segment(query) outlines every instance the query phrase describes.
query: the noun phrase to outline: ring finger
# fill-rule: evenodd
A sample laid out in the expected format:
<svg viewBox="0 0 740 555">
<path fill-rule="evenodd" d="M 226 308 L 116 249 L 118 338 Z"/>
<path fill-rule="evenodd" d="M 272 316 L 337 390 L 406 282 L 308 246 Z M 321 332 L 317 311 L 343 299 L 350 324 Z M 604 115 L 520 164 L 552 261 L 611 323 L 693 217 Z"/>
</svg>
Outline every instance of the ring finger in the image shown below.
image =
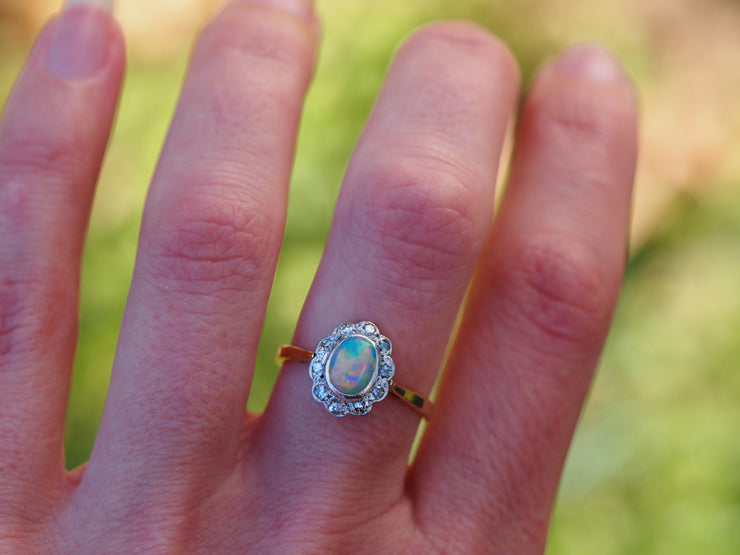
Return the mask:
<svg viewBox="0 0 740 555">
<path fill-rule="evenodd" d="M 492 215 L 494 187 L 500 153 L 517 90 L 517 71 L 507 50 L 486 33 L 470 25 L 446 23 L 427 27 L 409 40 L 396 57 L 380 97 L 351 161 L 340 196 L 326 250 L 294 336 L 294 343 L 310 350 L 339 324 L 370 319 L 392 341 L 397 381 L 427 395 L 433 384 L 460 304 L 478 258 Z M 419 422 L 418 416 L 397 400 L 386 401 L 365 416 L 334 419 L 312 398 L 305 363 L 287 362 L 265 414 L 257 452 L 261 454 L 266 483 L 284 488 L 276 498 L 309 494 L 313 504 L 321 503 L 322 493 L 304 491 L 302 484 L 320 474 L 334 483 L 324 494 L 371 485 L 376 509 L 381 512 L 400 498 L 410 446 Z M 278 477 L 287 475 L 294 477 L 289 482 Z M 324 505 L 342 511 L 336 504 Z"/>
</svg>

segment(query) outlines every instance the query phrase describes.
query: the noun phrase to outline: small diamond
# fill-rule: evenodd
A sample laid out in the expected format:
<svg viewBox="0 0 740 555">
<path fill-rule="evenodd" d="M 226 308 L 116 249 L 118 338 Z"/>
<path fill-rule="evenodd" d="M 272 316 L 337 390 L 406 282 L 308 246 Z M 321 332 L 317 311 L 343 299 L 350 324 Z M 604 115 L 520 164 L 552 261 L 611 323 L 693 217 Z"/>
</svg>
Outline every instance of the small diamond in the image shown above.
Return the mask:
<svg viewBox="0 0 740 555">
<path fill-rule="evenodd" d="M 384 378 L 389 379 L 393 377 L 395 373 L 395 366 L 393 361 L 389 357 L 384 360 L 383 366 L 382 364 L 379 372 L 381 377 Z"/>
<path fill-rule="evenodd" d="M 326 338 L 320 342 L 316 349 L 315 354 L 315 358 L 321 358 L 327 354 L 331 347 L 331 343 L 330 338 Z"/>
<path fill-rule="evenodd" d="M 330 397 L 330 392 L 327 386 L 323 383 L 315 384 L 312 390 L 313 397 L 317 400 L 322 402 Z"/>
<path fill-rule="evenodd" d="M 332 402 L 327 405 L 327 410 L 334 416 L 339 417 L 346 416 L 347 412 L 345 405 L 341 403 L 337 402 Z"/>
<path fill-rule="evenodd" d="M 353 414 L 358 415 L 363 415 L 368 412 L 370 408 L 368 402 L 365 400 L 361 400 L 359 401 L 355 401 L 351 406 L 351 410 Z"/>
<path fill-rule="evenodd" d="M 311 364 L 309 374 L 312 380 L 316 379 L 323 373 L 324 367 L 323 362 L 319 360 L 314 360 Z"/>
<path fill-rule="evenodd" d="M 378 349 L 379 349 L 381 353 L 390 355 L 389 354 L 391 353 L 392 347 L 391 343 L 387 338 L 383 337 L 382 337 L 378 343 Z"/>
<path fill-rule="evenodd" d="M 384 399 L 388 393 L 388 383 L 380 381 L 376 384 L 372 392 L 373 398 L 377 401 Z"/>
<path fill-rule="evenodd" d="M 354 326 L 351 324 L 344 324 L 337 328 L 339 335 L 344 336 L 354 333 Z"/>
<path fill-rule="evenodd" d="M 374 335 L 378 333 L 378 330 L 376 326 L 371 322 L 361 322 L 360 326 L 363 332 L 364 333 L 368 335 Z"/>
</svg>

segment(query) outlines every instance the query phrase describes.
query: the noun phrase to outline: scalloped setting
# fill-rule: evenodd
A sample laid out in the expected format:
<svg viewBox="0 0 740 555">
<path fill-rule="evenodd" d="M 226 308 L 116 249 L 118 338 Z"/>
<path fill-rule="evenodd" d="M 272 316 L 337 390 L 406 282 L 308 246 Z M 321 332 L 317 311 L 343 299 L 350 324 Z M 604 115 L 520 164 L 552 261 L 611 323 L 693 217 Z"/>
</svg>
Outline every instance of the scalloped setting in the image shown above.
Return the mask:
<svg viewBox="0 0 740 555">
<path fill-rule="evenodd" d="M 362 416 L 368 413 L 375 402 L 383 400 L 388 394 L 395 371 L 395 366 L 391 357 L 392 345 L 389 339 L 381 334 L 377 326 L 368 320 L 352 324 L 342 324 L 336 327 L 332 334 L 322 339 L 317 346 L 309 367 L 309 375 L 312 381 L 312 395 L 315 400 L 323 404 L 327 411 L 335 417 L 350 415 Z"/>
</svg>

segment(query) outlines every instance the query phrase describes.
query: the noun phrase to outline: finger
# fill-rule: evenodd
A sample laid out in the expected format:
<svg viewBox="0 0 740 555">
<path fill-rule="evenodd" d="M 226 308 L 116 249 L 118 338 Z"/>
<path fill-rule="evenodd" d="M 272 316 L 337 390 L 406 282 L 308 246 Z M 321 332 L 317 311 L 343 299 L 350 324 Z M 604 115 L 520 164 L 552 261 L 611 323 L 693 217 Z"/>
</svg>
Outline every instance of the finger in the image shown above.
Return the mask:
<svg viewBox="0 0 740 555">
<path fill-rule="evenodd" d="M 254 358 L 283 231 L 288 184 L 301 105 L 312 71 L 316 38 L 311 21 L 261 2 L 233 1 L 206 27 L 198 42 L 178 106 L 145 207 L 139 250 L 103 420 L 81 490 L 95 495 L 102 483 L 110 483 L 106 495 L 115 500 L 120 493 L 138 505 L 137 489 L 147 487 L 148 495 L 164 504 L 189 484 L 210 486 L 226 465 L 233 467 L 239 445 Z M 154 482 L 166 493 L 158 497 L 153 489 Z M 295 9 L 311 5 L 304 1 L 293 3 Z M 127 478 L 110 484 L 112 478 L 123 475 Z"/>
<path fill-rule="evenodd" d="M 426 395 L 433 384 L 459 305 L 476 263 L 492 215 L 494 184 L 501 147 L 516 94 L 518 73 L 506 48 L 485 32 L 468 24 L 449 23 L 430 26 L 414 35 L 399 52 L 391 68 L 383 90 L 348 169 L 324 256 L 299 322 L 293 342 L 309 349 L 341 323 L 372 320 L 392 342 L 397 381 Z M 262 438 L 267 473 L 289 472 L 293 478 L 280 486 L 298 488 L 318 472 L 333 485 L 318 493 L 316 487 L 289 491 L 282 495 L 310 495 L 312 504 L 347 491 L 371 490 L 376 510 L 382 510 L 399 498 L 411 443 L 420 418 L 397 400 L 389 399 L 375 406 L 368 415 L 334 419 L 312 397 L 306 364 L 286 363 L 266 412 Z"/>
<path fill-rule="evenodd" d="M 543 68 L 524 107 L 518 131 L 510 183 L 474 281 L 461 327 L 440 388 L 436 417 L 428 428 L 410 478 L 422 527 L 442 545 L 459 537 L 472 544 L 484 540 L 492 552 L 542 553 L 552 504 L 567 449 L 610 323 L 622 275 L 636 144 L 636 104 L 632 87 L 615 61 L 598 47 L 580 46 Z M 444 522 L 447 538 L 439 533 Z"/>
<path fill-rule="evenodd" d="M 114 115 L 124 64 L 124 51 L 120 31 L 111 16 L 99 8 L 77 6 L 66 10 L 51 22 L 41 34 L 6 105 L 0 127 L 0 437 L 4 438 L 0 458 L 0 510 L 14 510 L 13 500 L 26 508 L 35 506 L 37 493 L 45 504 L 53 503 L 64 470 L 62 451 L 64 419 L 77 330 L 77 301 L 81 250 L 95 184 Z M 7 503 L 6 488 L 23 494 Z"/>
</svg>

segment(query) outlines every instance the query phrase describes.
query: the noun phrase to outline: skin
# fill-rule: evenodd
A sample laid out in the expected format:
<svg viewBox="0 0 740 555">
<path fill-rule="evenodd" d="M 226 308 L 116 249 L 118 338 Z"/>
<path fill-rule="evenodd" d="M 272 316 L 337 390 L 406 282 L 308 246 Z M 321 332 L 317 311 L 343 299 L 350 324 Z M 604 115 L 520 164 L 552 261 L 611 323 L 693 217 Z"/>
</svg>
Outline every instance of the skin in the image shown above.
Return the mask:
<svg viewBox="0 0 740 555">
<path fill-rule="evenodd" d="M 521 106 L 506 193 L 493 222 L 494 192 L 501 149 L 519 94 L 518 68 L 506 47 L 484 30 L 463 22 L 434 23 L 415 32 L 399 50 L 346 173 L 323 258 L 292 341 L 310 349 L 338 323 L 372 319 L 393 342 L 398 381 L 428 395 L 447 346 L 452 342 L 432 417 L 412 465 L 407 461 L 420 418 L 393 398 L 382 402 L 366 417 L 331 418 L 311 397 L 304 364 L 286 363 L 264 415 L 244 414 L 264 314 L 282 238 L 290 173 L 301 106 L 313 71 L 318 28 L 309 0 L 232 1 L 201 34 L 145 207 L 138 254 L 101 427 L 88 465 L 68 473 L 63 464 L 63 428 L 76 335 L 80 256 L 94 188 L 116 107 L 124 64 L 122 34 L 112 18 L 100 9 L 76 6 L 51 22 L 41 35 L 6 106 L 0 125 L 0 445 L 0 552 L 177 552 L 542 553 L 563 462 L 609 327 L 622 276 L 636 147 L 636 99 L 628 79 L 610 54 L 595 46 L 575 46 L 542 66 Z M 74 13 L 103 34 L 106 55 L 92 75 L 60 75 L 48 69 L 55 29 Z M 461 304 L 463 310 L 458 333 L 450 338 Z"/>
</svg>

